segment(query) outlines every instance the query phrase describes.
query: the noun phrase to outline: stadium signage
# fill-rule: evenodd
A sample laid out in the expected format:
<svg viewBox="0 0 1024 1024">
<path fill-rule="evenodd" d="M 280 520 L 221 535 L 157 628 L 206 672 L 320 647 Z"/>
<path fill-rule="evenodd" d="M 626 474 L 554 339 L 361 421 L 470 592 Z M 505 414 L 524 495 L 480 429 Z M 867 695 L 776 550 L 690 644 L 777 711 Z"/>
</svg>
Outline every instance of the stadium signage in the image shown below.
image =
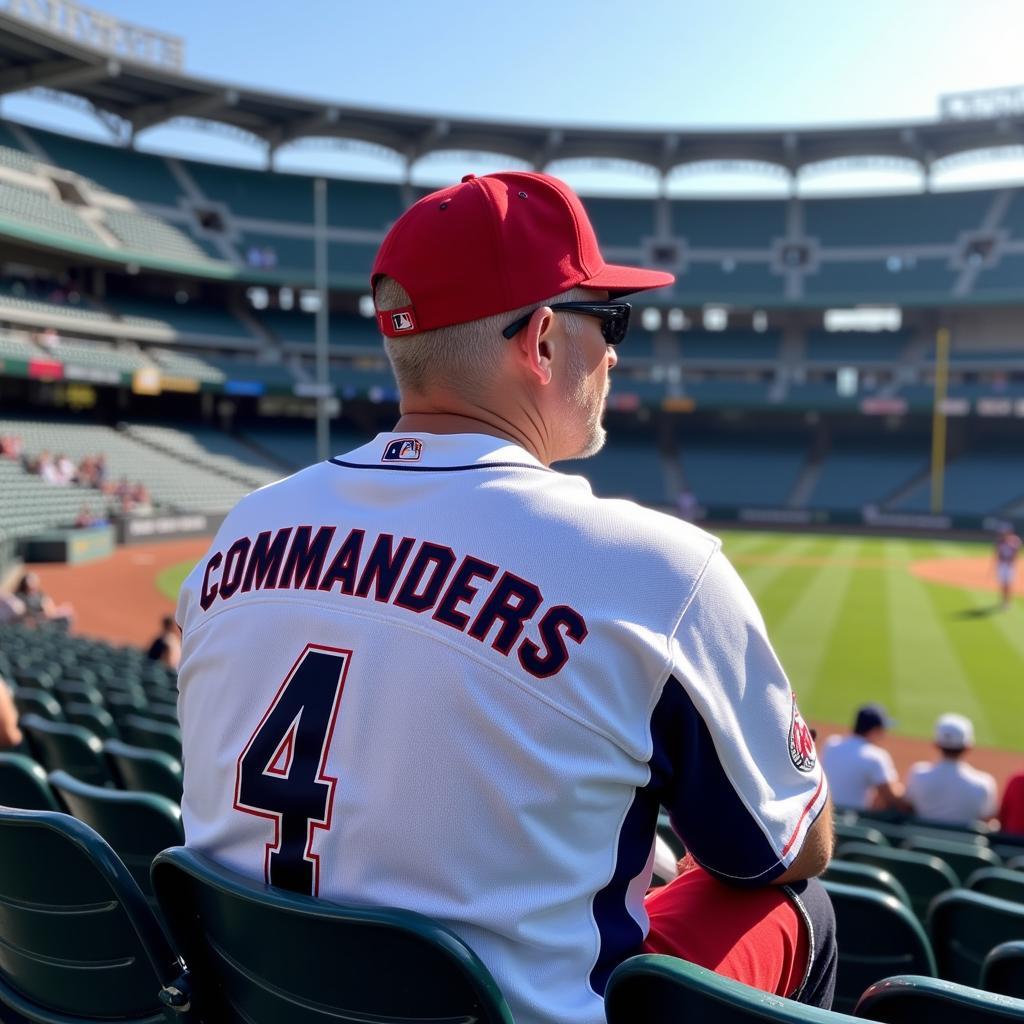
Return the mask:
<svg viewBox="0 0 1024 1024">
<path fill-rule="evenodd" d="M 184 40 L 180 37 L 120 20 L 71 0 L 0 0 L 0 11 L 97 51 L 134 62 L 172 70 L 181 70 L 184 66 Z"/>
<path fill-rule="evenodd" d="M 985 417 L 1010 417 L 1013 412 L 1013 402 L 1011 398 L 995 397 L 979 398 L 976 403 L 977 415 Z"/>
<path fill-rule="evenodd" d="M 906 399 L 897 397 L 873 397 L 863 399 L 860 404 L 860 411 L 866 415 L 879 415 L 883 416 L 894 415 L 903 415 L 907 412 L 908 406 Z"/>
</svg>

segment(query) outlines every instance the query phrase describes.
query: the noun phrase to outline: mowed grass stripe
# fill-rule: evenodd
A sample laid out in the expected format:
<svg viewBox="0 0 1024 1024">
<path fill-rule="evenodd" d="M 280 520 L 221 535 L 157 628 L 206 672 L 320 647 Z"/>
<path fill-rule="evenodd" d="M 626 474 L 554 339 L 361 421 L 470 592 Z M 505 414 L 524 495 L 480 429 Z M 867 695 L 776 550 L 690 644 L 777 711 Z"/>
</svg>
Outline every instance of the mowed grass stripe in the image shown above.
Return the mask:
<svg viewBox="0 0 1024 1024">
<path fill-rule="evenodd" d="M 933 591 L 943 591 L 951 597 L 953 605 L 963 606 L 964 596 L 960 589 L 929 584 L 907 571 L 884 574 L 889 603 L 893 611 L 893 626 L 888 637 L 894 684 L 891 700 L 891 709 L 899 721 L 899 732 L 926 737 L 931 735 L 936 717 L 945 711 L 956 711 L 971 716 L 980 735 L 990 735 L 989 717 L 973 686 L 968 672 L 951 636 L 949 619 L 933 599 Z M 912 549 L 904 542 L 890 541 L 889 546 L 904 559 L 927 557 L 920 548 Z"/>
<path fill-rule="evenodd" d="M 855 707 L 867 701 L 878 701 L 891 707 L 898 684 L 893 677 L 889 638 L 889 602 L 886 581 L 893 571 L 882 567 L 880 561 L 890 553 L 871 542 L 859 546 L 859 557 L 877 559 L 871 567 L 851 568 L 830 617 L 830 627 L 821 641 L 823 648 L 816 683 L 802 706 L 805 716 L 818 720 L 845 724 L 851 720 Z M 819 626 L 811 621 L 807 630 L 812 637 Z"/>
<path fill-rule="evenodd" d="M 1022 747 L 1021 723 L 1024 719 L 1024 691 L 1020 683 L 1024 670 L 1024 662 L 1019 645 L 1010 641 L 1001 620 L 1010 614 L 998 608 L 998 595 L 986 591 L 962 589 L 926 583 L 924 588 L 937 619 L 942 623 L 952 649 L 970 688 L 975 711 L 954 705 L 940 710 L 956 711 L 967 714 L 974 720 L 977 743 L 1007 748 Z"/>
<path fill-rule="evenodd" d="M 818 538 L 806 535 L 787 536 L 783 539 L 776 539 L 772 546 L 756 552 L 742 552 L 735 556 L 734 565 L 758 602 L 771 602 L 775 600 L 775 588 L 779 587 L 788 592 L 799 580 L 802 574 L 799 566 L 795 564 L 799 559 L 811 556 L 816 550 L 820 553 L 821 546 Z M 726 555 L 730 557 L 731 543 L 724 547 Z M 748 562 L 746 557 L 755 556 Z"/>
<path fill-rule="evenodd" d="M 832 551 L 837 564 L 805 569 L 798 596 L 787 607 L 775 605 L 770 611 L 769 634 L 782 663 L 799 698 L 805 714 L 817 716 L 815 692 L 822 677 L 822 668 L 833 640 L 853 574 L 857 571 L 854 566 L 863 548 L 862 542 L 851 538 L 845 538 L 835 544 Z"/>
</svg>

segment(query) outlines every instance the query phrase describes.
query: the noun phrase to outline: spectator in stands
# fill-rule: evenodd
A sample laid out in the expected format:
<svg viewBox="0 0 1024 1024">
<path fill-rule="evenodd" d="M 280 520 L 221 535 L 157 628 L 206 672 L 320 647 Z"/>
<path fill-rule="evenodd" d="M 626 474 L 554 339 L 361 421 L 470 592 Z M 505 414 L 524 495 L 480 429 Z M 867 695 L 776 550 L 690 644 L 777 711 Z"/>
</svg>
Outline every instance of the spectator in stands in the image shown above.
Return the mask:
<svg viewBox="0 0 1024 1024">
<path fill-rule="evenodd" d="M 160 662 L 177 671 L 181 653 L 180 632 L 173 616 L 167 615 L 161 619 L 161 630 L 151 643 L 147 651 L 147 658 Z"/>
<path fill-rule="evenodd" d="M 687 521 L 694 522 L 698 517 L 698 505 L 696 497 L 690 489 L 685 487 L 679 492 L 677 499 L 677 507 L 681 518 Z"/>
<path fill-rule="evenodd" d="M 825 743 L 821 754 L 822 762 L 836 805 L 858 809 L 907 809 L 902 799 L 903 793 L 891 755 L 879 745 L 892 722 L 879 704 L 867 704 L 858 709 L 852 733 L 845 737 L 832 736 Z"/>
<path fill-rule="evenodd" d="M 94 481 L 93 485 L 103 491 L 108 483 L 108 472 L 106 462 L 106 456 L 102 453 L 95 456 L 93 469 L 94 475 Z"/>
<path fill-rule="evenodd" d="M 52 326 L 46 328 L 35 335 L 35 342 L 42 348 L 48 351 L 52 351 L 59 347 L 60 339 L 58 332 Z"/>
<path fill-rule="evenodd" d="M 19 746 L 22 740 L 22 734 L 18 724 L 18 712 L 9 687 L 4 679 L 0 676 L 0 748 L 13 748 Z"/>
<path fill-rule="evenodd" d="M 83 504 L 75 520 L 74 525 L 77 528 L 86 528 L 103 526 L 107 525 L 108 521 L 104 516 L 93 511 L 92 507 L 87 503 Z"/>
<path fill-rule="evenodd" d="M 1011 776 L 1007 781 L 1000 806 L 999 815 L 1000 827 L 1002 831 L 1020 835 L 1024 835 L 1024 770 Z"/>
<path fill-rule="evenodd" d="M 17 596 L 0 591 L 0 625 L 21 621 L 25 617 L 26 609 L 24 602 Z"/>
<path fill-rule="evenodd" d="M 72 460 L 65 453 L 59 453 L 54 461 L 57 477 L 57 482 L 62 485 L 68 485 L 77 481 L 77 468 Z"/>
<path fill-rule="evenodd" d="M 131 498 L 133 510 L 138 513 L 150 513 L 153 509 L 151 497 L 149 491 L 143 483 L 139 482 L 132 487 L 131 494 Z"/>
<path fill-rule="evenodd" d="M 70 626 L 74 619 L 74 608 L 68 603 L 58 604 L 42 590 L 38 576 L 32 572 L 26 572 L 22 577 L 16 589 L 16 596 L 24 603 L 25 609 L 24 622 L 36 625 L 46 622 L 57 622 Z"/>
<path fill-rule="evenodd" d="M 940 756 L 935 762 L 917 762 L 909 769 L 906 787 L 906 798 L 916 816 L 935 821 L 966 826 L 993 818 L 996 813 L 996 783 L 992 775 L 974 768 L 963 759 L 974 743 L 973 724 L 969 718 L 956 714 L 943 714 L 936 721 L 934 740 Z"/>
<path fill-rule="evenodd" d="M 0 436 L 0 457 L 6 458 L 12 460 L 18 460 L 22 457 L 23 447 L 23 440 L 20 435 L 8 434 Z"/>
</svg>

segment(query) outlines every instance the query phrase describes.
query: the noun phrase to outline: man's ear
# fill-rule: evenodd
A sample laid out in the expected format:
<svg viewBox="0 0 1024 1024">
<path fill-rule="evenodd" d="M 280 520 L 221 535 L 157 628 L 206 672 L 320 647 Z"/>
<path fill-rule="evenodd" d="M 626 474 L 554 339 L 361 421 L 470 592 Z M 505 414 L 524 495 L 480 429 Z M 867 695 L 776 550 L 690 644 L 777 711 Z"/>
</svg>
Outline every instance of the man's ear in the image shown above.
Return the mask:
<svg viewBox="0 0 1024 1024">
<path fill-rule="evenodd" d="M 516 335 L 515 340 L 520 356 L 528 371 L 539 384 L 546 385 L 550 383 L 552 376 L 552 364 L 553 354 L 551 336 L 555 322 L 554 313 L 548 305 L 539 308 L 532 313 L 526 327 Z"/>
</svg>

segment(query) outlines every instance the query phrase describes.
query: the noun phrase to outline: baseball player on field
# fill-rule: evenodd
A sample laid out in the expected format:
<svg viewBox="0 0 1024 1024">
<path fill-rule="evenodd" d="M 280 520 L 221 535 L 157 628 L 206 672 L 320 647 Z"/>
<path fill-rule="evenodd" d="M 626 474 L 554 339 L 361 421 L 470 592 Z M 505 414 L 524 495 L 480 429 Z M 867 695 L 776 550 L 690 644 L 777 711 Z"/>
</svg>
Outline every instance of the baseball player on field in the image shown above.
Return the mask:
<svg viewBox="0 0 1024 1024">
<path fill-rule="evenodd" d="M 831 906 L 816 880 L 832 853 L 829 793 L 811 738 L 753 601 L 713 537 L 686 523 L 626 501 L 597 499 L 584 478 L 562 475 L 551 464 L 598 452 L 609 382 L 631 315 L 623 295 L 672 283 L 670 274 L 606 264 L 581 201 L 563 182 L 539 173 L 502 173 L 465 179 L 420 200 L 395 223 L 379 249 L 371 280 L 379 322 L 401 395 L 401 417 L 392 432 L 246 497 L 231 513 L 182 590 L 177 616 L 184 632 L 179 680 L 185 773 L 183 815 L 188 845 L 248 876 L 328 899 L 404 907 L 432 916 L 462 935 L 494 974 L 519 1024 L 601 1024 L 606 980 L 617 963 L 644 950 L 672 952 L 767 990 L 827 1007 L 834 983 L 835 949 Z M 681 876 L 649 896 L 658 808 L 665 808 L 689 852 Z"/>
<path fill-rule="evenodd" d="M 999 531 L 995 545 L 996 573 L 1001 595 L 1001 603 L 1003 608 L 1009 607 L 1012 598 L 1016 567 L 1016 563 L 1022 543 L 1021 538 L 1015 534 L 1011 526 L 1007 524 Z"/>
</svg>

